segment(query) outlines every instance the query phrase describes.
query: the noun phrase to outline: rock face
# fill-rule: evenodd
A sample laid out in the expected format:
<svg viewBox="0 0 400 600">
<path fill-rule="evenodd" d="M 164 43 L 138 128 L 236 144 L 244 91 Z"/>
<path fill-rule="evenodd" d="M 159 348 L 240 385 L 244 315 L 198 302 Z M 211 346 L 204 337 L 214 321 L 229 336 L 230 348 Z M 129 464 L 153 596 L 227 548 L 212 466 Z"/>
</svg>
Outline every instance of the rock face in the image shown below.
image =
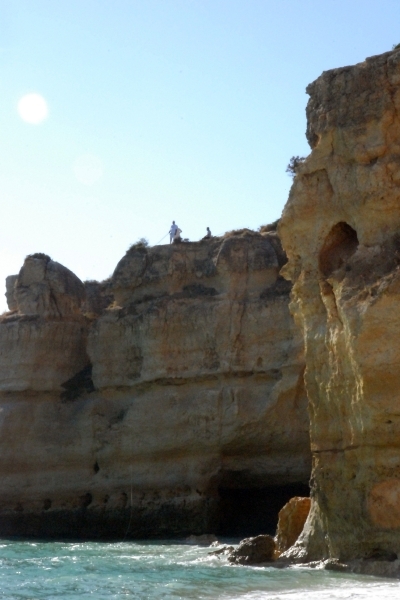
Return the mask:
<svg viewBox="0 0 400 600">
<path fill-rule="evenodd" d="M 275 561 L 275 543 L 274 538 L 268 535 L 260 535 L 255 537 L 242 540 L 238 547 L 231 551 L 228 557 L 228 561 L 233 564 L 250 565 L 254 565 Z"/>
<path fill-rule="evenodd" d="M 72 273 L 43 254 L 28 257 L 9 294 L 14 311 L 0 320 L 0 534 L 89 537 L 137 537 L 183 535 L 219 532 L 219 488 L 250 489 L 308 481 L 310 466 L 308 423 L 303 377 L 302 344 L 288 310 L 290 285 L 277 274 L 285 260 L 276 231 L 257 233 L 246 231 L 202 242 L 149 248 L 136 244 L 119 263 L 110 282 L 82 284 Z"/>
<path fill-rule="evenodd" d="M 86 351 L 87 325 L 80 311 L 80 306 L 84 296 L 84 288 L 82 282 L 70 271 L 45 255 L 39 254 L 27 257 L 18 277 L 12 276 L 7 278 L 7 298 L 12 314 L 2 319 L 0 327 L 0 392 L 48 392 L 61 390 L 59 385 L 89 364 L 89 360 Z"/>
<path fill-rule="evenodd" d="M 14 287 L 18 277 L 17 275 L 11 275 L 6 278 L 6 294 L 5 292 L 8 307 L 10 311 L 18 310 L 17 309 L 17 304 L 15 296 L 15 292 Z"/>
<path fill-rule="evenodd" d="M 310 402 L 311 444 L 313 455 L 312 490 L 312 509 L 303 534 L 289 555 L 300 560 L 335 558 L 342 560 L 400 553 L 400 427 L 398 395 L 400 387 L 399 351 L 400 323 L 400 50 L 395 50 L 353 66 L 325 72 L 307 90 L 309 94 L 307 136 L 312 148 L 311 154 L 299 168 L 279 229 L 289 261 L 284 274 L 294 283 L 291 308 L 304 337 L 306 352 L 305 380 Z"/>
<path fill-rule="evenodd" d="M 279 512 L 279 516 L 277 530 L 275 538 L 277 552 L 283 553 L 294 545 L 302 532 L 310 510 L 310 498 L 306 497 L 294 497 L 286 504 L 285 504 Z"/>
</svg>

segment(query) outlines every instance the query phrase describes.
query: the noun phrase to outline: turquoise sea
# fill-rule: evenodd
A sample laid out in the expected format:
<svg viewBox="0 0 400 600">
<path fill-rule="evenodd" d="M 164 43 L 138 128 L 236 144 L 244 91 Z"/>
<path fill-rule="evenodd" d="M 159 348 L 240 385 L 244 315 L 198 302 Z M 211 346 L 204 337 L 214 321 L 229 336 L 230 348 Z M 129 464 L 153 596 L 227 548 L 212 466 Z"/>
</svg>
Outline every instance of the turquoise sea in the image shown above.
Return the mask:
<svg viewBox="0 0 400 600">
<path fill-rule="evenodd" d="M 0 541 L 0 598 L 13 599 L 77 600 L 82 598 L 103 599 L 172 600 L 185 599 L 240 600 L 282 599 L 286 600 L 371 599 L 387 600 L 400 597 L 400 581 L 327 572 L 322 570 L 293 567 L 285 569 L 259 568 L 229 565 L 226 560 L 208 555 L 211 549 L 172 542 L 112 543 L 86 542 L 82 543 L 62 542 Z"/>
</svg>

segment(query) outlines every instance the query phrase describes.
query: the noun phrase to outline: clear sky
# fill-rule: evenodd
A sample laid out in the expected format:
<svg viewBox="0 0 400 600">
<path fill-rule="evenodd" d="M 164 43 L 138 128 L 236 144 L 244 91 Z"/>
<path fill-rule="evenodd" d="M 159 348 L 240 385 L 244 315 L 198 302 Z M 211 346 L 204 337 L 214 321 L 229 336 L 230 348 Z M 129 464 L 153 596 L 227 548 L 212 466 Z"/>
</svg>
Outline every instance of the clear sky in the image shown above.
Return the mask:
<svg viewBox="0 0 400 600">
<path fill-rule="evenodd" d="M 386 51 L 400 41 L 400 0 L 161 0 L 0 0 L 0 187 L 1 201 L 0 238 L 0 281 L 19 270 L 27 253 L 45 252 L 84 279 L 103 279 L 109 276 L 129 245 L 144 236 L 153 245 L 162 240 L 174 218 L 190 241 L 203 237 L 207 225 L 216 234 L 243 227 L 255 228 L 280 217 L 292 181 L 284 171 L 291 156 L 309 154 L 305 136 L 306 85 L 328 69 L 360 62 L 366 57 Z M 35 124 L 35 112 L 24 113 L 20 100 L 33 92 L 44 99 L 48 117 Z M 0 312 L 7 307 L 0 293 Z"/>
</svg>

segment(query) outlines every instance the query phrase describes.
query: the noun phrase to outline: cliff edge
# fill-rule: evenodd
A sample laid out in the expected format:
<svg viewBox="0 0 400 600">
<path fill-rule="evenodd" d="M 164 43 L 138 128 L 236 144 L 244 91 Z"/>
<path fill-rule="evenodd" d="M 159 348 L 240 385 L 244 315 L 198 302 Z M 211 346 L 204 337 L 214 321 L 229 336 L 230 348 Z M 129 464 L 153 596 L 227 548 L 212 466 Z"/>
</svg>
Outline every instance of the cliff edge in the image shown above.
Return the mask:
<svg viewBox="0 0 400 600">
<path fill-rule="evenodd" d="M 275 230 L 258 233 L 245 230 L 206 241 L 151 247 L 136 243 L 119 263 L 110 281 L 83 283 L 67 269 L 41 253 L 28 256 L 18 276 L 7 278 L 7 290 L 10 312 L 0 318 L 0 535 L 112 538 L 164 536 L 223 531 L 235 494 L 308 482 L 310 458 L 302 341 L 295 329 L 288 308 L 290 285 L 278 275 L 286 258 Z"/>
</svg>

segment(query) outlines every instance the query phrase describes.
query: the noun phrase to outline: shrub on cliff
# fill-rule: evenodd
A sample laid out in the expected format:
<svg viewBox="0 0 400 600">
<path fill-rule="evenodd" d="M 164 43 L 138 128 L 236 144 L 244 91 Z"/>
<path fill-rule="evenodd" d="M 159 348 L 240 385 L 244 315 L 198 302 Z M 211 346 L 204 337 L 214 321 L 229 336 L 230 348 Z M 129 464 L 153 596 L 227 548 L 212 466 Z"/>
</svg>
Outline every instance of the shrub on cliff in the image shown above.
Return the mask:
<svg viewBox="0 0 400 600">
<path fill-rule="evenodd" d="M 258 228 L 258 232 L 261 233 L 267 233 L 273 231 L 277 231 L 277 229 L 280 219 L 278 219 L 272 223 L 265 225 L 263 225 Z"/>
<path fill-rule="evenodd" d="M 242 228 L 244 229 L 232 230 L 227 232 L 221 237 L 226 238 L 235 236 L 252 235 L 256 235 L 256 232 L 247 228 Z"/>
<path fill-rule="evenodd" d="M 149 244 L 148 240 L 146 238 L 142 237 L 130 246 L 126 252 L 127 254 L 133 251 L 148 248 Z"/>
<path fill-rule="evenodd" d="M 38 252 L 40 253 L 35 253 L 27 255 L 26 258 L 30 258 L 37 259 L 45 260 L 47 262 L 51 261 L 51 257 L 44 253 Z"/>
<path fill-rule="evenodd" d="M 305 157 L 296 156 L 292 156 L 287 166 L 286 171 L 291 177 L 295 177 L 299 165 L 305 161 Z"/>
</svg>

